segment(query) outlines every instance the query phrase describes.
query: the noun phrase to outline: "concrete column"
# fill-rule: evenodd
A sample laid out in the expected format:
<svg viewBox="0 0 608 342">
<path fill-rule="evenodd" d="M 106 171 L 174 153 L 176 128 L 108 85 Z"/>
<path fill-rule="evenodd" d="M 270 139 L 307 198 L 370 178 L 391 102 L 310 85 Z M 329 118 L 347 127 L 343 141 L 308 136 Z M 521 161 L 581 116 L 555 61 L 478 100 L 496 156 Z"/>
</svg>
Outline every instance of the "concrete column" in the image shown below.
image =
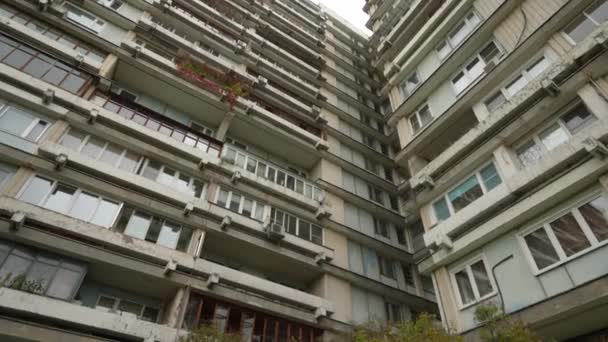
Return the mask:
<svg viewBox="0 0 608 342">
<path fill-rule="evenodd" d="M 413 176 L 420 172 L 429 162 L 425 159 L 419 156 L 415 155 L 414 155 L 407 160 L 410 174 L 411 175 Z"/>
<path fill-rule="evenodd" d="M 577 92 L 583 102 L 596 117 L 602 119 L 600 118 L 608 117 L 608 103 L 597 91 L 604 91 L 608 95 L 608 91 L 604 90 L 602 85 L 599 82 L 598 84 L 599 89 L 596 89 L 592 84 L 588 84 L 583 87 Z"/>
<path fill-rule="evenodd" d="M 19 192 L 24 185 L 27 181 L 34 173 L 32 170 L 24 168 L 20 168 L 11 178 L 10 182 L 5 186 L 4 193 L 7 196 L 12 197 L 16 197 Z"/>
<path fill-rule="evenodd" d="M 452 288 L 449 272 L 446 267 L 443 267 L 434 271 L 435 281 L 437 285 L 436 290 L 437 291 L 436 296 L 444 319 L 443 320 L 444 327 L 449 331 L 459 331 L 459 325 L 458 316 L 459 312 L 454 292 Z"/>
<path fill-rule="evenodd" d="M 495 165 L 504 182 L 508 183 L 510 179 L 516 176 L 520 171 L 520 166 L 521 164 L 516 156 L 515 151 L 504 145 L 500 145 L 494 152 L 494 157 Z"/>
<path fill-rule="evenodd" d="M 103 77 L 104 78 L 112 79 L 116 68 L 118 63 L 118 58 L 115 54 L 111 54 L 106 57 L 106 58 L 102 64 L 99 71 L 99 76 Z M 130 36 L 128 34 L 125 38 L 125 39 Z"/>
<path fill-rule="evenodd" d="M 230 127 L 231 122 L 234 118 L 236 114 L 235 112 L 227 112 L 224 117 L 217 131 L 216 130 L 215 138 L 221 141 L 225 141 L 226 135 Z"/>
<path fill-rule="evenodd" d="M 40 144 L 48 143 L 46 142 L 58 143 L 61 138 L 69 128 L 69 124 L 66 121 L 61 120 L 57 121 L 50 127 L 41 140 Z"/>
<path fill-rule="evenodd" d="M 400 148 L 402 149 L 413 139 L 413 135 L 408 121 L 406 118 L 402 118 L 400 119 L 399 119 L 396 125 L 397 133 L 399 138 Z"/>
<path fill-rule="evenodd" d="M 163 321 L 164 324 L 170 327 L 179 329 L 183 320 L 183 316 L 185 313 L 185 309 L 187 305 L 189 289 L 184 287 L 178 289 L 173 297 L 170 301 L 165 307 Z"/>
</svg>

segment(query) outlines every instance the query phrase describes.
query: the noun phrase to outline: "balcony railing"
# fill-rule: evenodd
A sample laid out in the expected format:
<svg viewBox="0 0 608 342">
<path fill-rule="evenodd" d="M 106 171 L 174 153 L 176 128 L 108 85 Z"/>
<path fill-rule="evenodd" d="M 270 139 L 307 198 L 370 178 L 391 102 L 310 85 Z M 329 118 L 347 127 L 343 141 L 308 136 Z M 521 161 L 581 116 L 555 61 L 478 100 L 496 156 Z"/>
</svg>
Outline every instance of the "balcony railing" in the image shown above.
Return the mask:
<svg viewBox="0 0 608 342">
<path fill-rule="evenodd" d="M 212 156 L 219 157 L 222 147 L 222 143 L 210 137 L 195 131 L 188 127 L 175 122 L 172 120 L 121 97 L 113 94 L 107 95 L 97 91 L 92 97 L 92 101 L 110 112 L 116 113 L 126 119 L 170 137 L 189 146 L 194 147 Z"/>
<path fill-rule="evenodd" d="M 268 180 L 272 182 L 304 196 L 319 202 L 323 200 L 323 191 L 313 183 L 284 169 L 241 150 L 231 145 L 226 144 L 222 154 L 222 159 L 227 162 L 243 170 Z"/>
</svg>

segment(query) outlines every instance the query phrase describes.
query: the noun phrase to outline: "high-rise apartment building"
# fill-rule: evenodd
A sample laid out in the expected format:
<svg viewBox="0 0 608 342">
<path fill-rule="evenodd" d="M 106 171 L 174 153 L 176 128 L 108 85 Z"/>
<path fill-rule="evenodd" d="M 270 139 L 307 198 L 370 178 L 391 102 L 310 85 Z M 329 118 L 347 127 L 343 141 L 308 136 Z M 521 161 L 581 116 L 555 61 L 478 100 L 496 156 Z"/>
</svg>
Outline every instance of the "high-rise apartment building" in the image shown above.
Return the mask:
<svg viewBox="0 0 608 342">
<path fill-rule="evenodd" d="M 175 341 L 202 323 L 242 335 L 245 341 L 335 341 L 359 323 L 410 320 L 422 312 L 434 312 L 445 326 L 475 341 L 478 328 L 472 313 L 480 303 L 495 303 L 545 336 L 561 339 L 603 334 L 607 315 L 608 165 L 608 0 L 370 0 L 365 5 L 373 35 L 367 38 L 334 13 L 307 0 L 0 0 L 0 341 Z"/>
<path fill-rule="evenodd" d="M 372 63 L 386 79 L 379 95 L 389 94 L 392 110 L 384 117 L 389 129 L 396 128 L 401 146 L 394 162 L 408 172 L 406 183 L 424 227 L 424 241 L 430 252 L 418 265 L 420 273 L 432 276 L 444 325 L 473 341 L 479 340 L 478 324 L 474 319 L 474 310 L 481 304 L 493 303 L 513 318 L 523 321 L 544 337 L 558 340 L 599 341 L 608 334 L 608 282 L 606 261 L 608 236 L 608 125 L 608 25 L 608 0 L 546 0 L 396 1 L 368 1 L 366 8 L 372 17 L 367 25 L 378 33 L 371 38 L 374 58 Z"/>
</svg>

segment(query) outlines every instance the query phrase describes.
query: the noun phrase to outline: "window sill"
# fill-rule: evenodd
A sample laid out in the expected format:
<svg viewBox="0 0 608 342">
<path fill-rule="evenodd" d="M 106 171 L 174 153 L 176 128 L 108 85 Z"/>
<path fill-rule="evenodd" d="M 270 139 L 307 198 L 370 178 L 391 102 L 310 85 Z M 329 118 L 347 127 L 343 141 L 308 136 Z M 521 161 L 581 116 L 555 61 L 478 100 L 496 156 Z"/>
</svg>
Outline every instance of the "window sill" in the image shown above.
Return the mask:
<svg viewBox="0 0 608 342">
<path fill-rule="evenodd" d="M 496 296 L 497 294 L 496 290 L 495 290 L 490 293 L 489 294 L 474 301 L 465 305 L 460 305 L 459 307 L 459 311 L 463 311 L 468 309 L 481 303 L 488 300 L 489 299 Z"/>
</svg>

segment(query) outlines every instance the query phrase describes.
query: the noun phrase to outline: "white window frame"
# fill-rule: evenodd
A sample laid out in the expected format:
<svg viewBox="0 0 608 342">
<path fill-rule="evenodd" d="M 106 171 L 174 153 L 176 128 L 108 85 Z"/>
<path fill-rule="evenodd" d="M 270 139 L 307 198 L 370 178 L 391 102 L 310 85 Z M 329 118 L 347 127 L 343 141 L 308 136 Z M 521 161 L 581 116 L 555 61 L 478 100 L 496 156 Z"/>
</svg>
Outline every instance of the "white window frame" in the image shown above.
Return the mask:
<svg viewBox="0 0 608 342">
<path fill-rule="evenodd" d="M 18 199 L 22 196 L 33 180 L 37 177 L 52 181 L 50 189 L 41 199 L 39 203 L 33 204 L 35 205 L 57 213 L 63 215 L 95 225 L 96 224 L 89 222 L 95 215 L 99 209 L 99 205 L 103 200 L 107 200 L 108 202 L 117 203 L 118 207 L 110 225 L 106 227 L 104 226 L 98 226 L 109 229 L 115 226 L 117 219 L 120 215 L 124 206 L 124 203 L 107 197 L 99 195 L 93 191 L 83 190 L 82 188 L 58 181 L 50 177 L 42 175 L 36 173 L 31 176 L 19 191 L 16 197 Z M 97 196 L 97 205 L 95 210 L 88 219 L 81 219 L 73 217 L 69 214 L 76 203 L 76 200 L 82 192 Z M 57 188 L 60 185 L 76 189 L 71 197 L 65 213 L 54 211 L 45 207 L 46 204 L 52 194 Z"/>
<path fill-rule="evenodd" d="M 493 58 L 490 62 L 494 62 L 496 65 L 500 63 L 501 60 L 505 58 L 505 51 L 498 42 L 496 38 L 493 37 L 479 49 L 475 53 L 475 54 L 468 59 L 450 78 L 450 83 L 456 97 L 458 98 L 462 96 L 478 81 L 484 77 L 487 73 L 485 69 L 489 65 L 487 61 L 486 62 L 480 53 L 489 45 L 493 43 L 498 51 L 499 51 L 499 55 Z M 471 75 L 467 69 L 468 65 L 475 60 L 476 58 L 480 64 L 481 63 L 483 70 L 478 76 L 474 77 Z M 468 81 L 467 85 L 459 92 L 455 85 L 454 80 L 459 73 L 463 73 L 463 77 L 465 77 Z"/>
<path fill-rule="evenodd" d="M 424 104 L 420 106 L 417 110 L 410 115 L 408 116 L 407 120 L 411 130 L 412 134 L 415 136 L 417 135 L 424 130 L 424 128 L 428 126 L 433 122 L 435 118 L 432 113 L 431 108 L 428 102 L 425 102 Z M 431 120 L 427 123 L 423 125 L 421 124 L 422 122 L 420 116 L 421 111 L 425 108 L 426 107 L 431 117 Z M 415 117 L 420 127 L 419 127 L 417 131 L 411 121 L 413 117 Z"/>
<path fill-rule="evenodd" d="M 263 221 L 269 214 L 267 209 L 268 205 L 262 203 L 257 200 L 250 197 L 239 192 L 236 194 L 241 197 L 238 210 L 236 212 L 239 214 L 257 221 Z M 230 204 L 232 200 L 232 197 L 235 192 L 231 189 L 227 187 L 218 186 L 213 202 L 219 207 L 223 207 L 218 203 L 219 195 L 222 190 L 228 193 L 226 204 L 223 208 L 227 210 L 232 211 L 230 208 Z M 245 199 L 247 199 L 253 202 L 252 211 L 252 216 L 247 216 L 242 213 Z M 255 216 L 256 210 L 258 205 L 262 205 L 262 217 L 258 219 Z"/>
<path fill-rule="evenodd" d="M 5 171 L 8 175 L 6 179 L 2 181 L 0 181 L 0 193 L 5 185 L 9 182 L 14 175 L 18 169 L 17 167 L 10 164 L 5 164 L 7 163 L 0 162 L 0 171 Z"/>
<path fill-rule="evenodd" d="M 608 239 L 604 241 L 599 241 L 578 209 L 584 205 L 593 201 L 603 196 L 608 196 L 603 189 L 595 187 L 579 196 L 575 200 L 562 203 L 557 210 L 541 217 L 521 230 L 517 234 L 517 239 L 534 276 L 539 276 L 563 265 L 575 259 L 592 252 L 604 246 L 608 245 Z M 572 214 L 590 244 L 590 246 L 570 256 L 567 256 L 549 224 L 553 221 L 567 214 Z M 536 262 L 525 240 L 526 236 L 540 229 L 544 229 L 551 243 L 551 244 L 558 256 L 559 260 L 553 264 L 542 269 L 538 269 Z"/>
<path fill-rule="evenodd" d="M 153 181 L 163 186 L 172 187 L 177 181 L 182 174 L 189 178 L 188 189 L 192 189 L 194 182 L 198 180 L 203 186 L 200 197 L 192 196 L 198 198 L 205 198 L 208 184 L 204 181 L 198 178 L 191 176 L 187 173 L 184 173 L 178 169 L 173 167 L 168 166 L 160 162 L 153 161 L 161 165 L 159 170 L 159 174 L 155 180 L 152 180 Z M 158 181 L 158 177 L 164 173 L 165 168 L 169 168 L 175 172 L 173 179 L 172 184 L 165 184 Z M 143 173 L 146 169 L 152 160 L 148 158 L 143 158 L 138 167 L 136 174 L 150 180 L 149 178 L 143 176 Z M 179 193 L 184 193 L 178 190 L 177 190 Z"/>
<path fill-rule="evenodd" d="M 435 51 L 440 61 L 443 61 L 449 58 L 452 53 L 468 39 L 478 26 L 479 27 L 483 22 L 483 18 L 474 10 L 471 10 L 463 17 L 462 21 L 460 21 L 455 25 L 441 42 L 436 46 Z M 477 18 L 478 22 L 469 27 L 469 32 L 465 36 L 462 40 L 456 44 L 453 43 L 450 38 L 451 35 L 456 32 L 456 28 L 463 22 L 468 26 L 469 26 L 469 16 L 472 15 Z M 439 46 L 445 43 L 445 46 L 449 47 L 449 52 L 442 57 L 439 52 Z"/>
<path fill-rule="evenodd" d="M 450 269 L 449 273 L 452 287 L 456 295 L 459 308 L 461 310 L 468 308 L 497 295 L 495 280 L 486 258 L 484 254 L 479 254 L 461 263 L 457 266 Z M 471 269 L 471 266 L 479 261 L 483 262 L 489 280 L 492 288 L 491 292 L 483 296 L 480 296 L 478 287 Z M 456 278 L 456 274 L 462 271 L 465 271 L 471 284 L 474 296 L 474 300 L 472 302 L 465 304 L 462 301 L 462 297 Z"/>
<path fill-rule="evenodd" d="M 596 29 L 604 23 L 599 23 L 588 14 L 587 12 L 590 8 L 598 2 L 607 1 L 605 0 L 597 0 L 592 3 L 583 10 L 580 15 L 578 15 L 566 25 L 560 31 L 562 35 L 572 46 L 576 46 L 578 43 L 567 34 L 565 30 L 573 24 L 574 22 L 582 17 L 584 17 L 586 21 L 588 20 L 595 25 Z"/>
<path fill-rule="evenodd" d="M 33 143 L 38 143 L 53 123 L 50 121 L 27 108 L 16 104 L 12 102 L 4 100 L 0 98 L 0 118 L 5 115 L 7 110 L 12 107 L 13 108 L 25 112 L 30 115 L 33 119 L 29 126 L 27 127 L 21 135 L 15 135 L 14 133 L 10 132 L 0 129 L 0 131 L 20 138 L 29 141 Z M 47 124 L 37 138 L 33 141 L 25 139 L 40 122 Z"/>
<path fill-rule="evenodd" d="M 533 63 L 529 63 L 526 67 L 521 70 L 514 76 L 509 79 L 509 81 L 504 83 L 498 90 L 493 92 L 483 100 L 483 104 L 489 109 L 488 103 L 490 99 L 497 95 L 499 93 L 501 93 L 505 100 L 505 102 L 509 101 L 518 94 L 522 90 L 518 90 L 515 94 L 511 94 L 508 90 L 508 86 L 512 84 L 516 80 L 522 76 L 526 82 L 522 89 L 526 87 L 530 83 L 538 79 L 538 76 L 534 77 L 529 74 L 529 70 L 543 59 L 548 63 L 547 67 L 545 68 L 543 72 L 547 70 L 553 63 L 552 59 L 547 56 L 547 54 L 543 53 L 533 59 L 534 61 Z"/>
<path fill-rule="evenodd" d="M 416 69 L 407 76 L 401 83 L 399 87 L 401 92 L 402 96 L 406 99 L 412 95 L 420 86 L 423 82 L 417 69 Z M 409 80 L 413 77 L 417 77 L 418 81 L 411 89 L 408 89 Z"/>
<path fill-rule="evenodd" d="M 299 238 L 310 242 L 316 244 L 312 238 L 313 234 L 312 233 L 312 226 L 320 227 L 321 231 L 321 240 L 320 245 L 324 246 L 325 240 L 324 228 L 320 225 L 301 218 L 300 217 L 282 209 L 274 207 L 270 207 L 270 220 L 274 222 L 275 219 L 272 215 L 272 209 L 276 212 L 279 211 L 283 213 L 283 221 L 282 226 L 285 227 L 285 231 L 290 234 Z M 302 238 L 299 234 L 300 230 L 300 223 L 302 220 L 311 226 L 310 231 L 310 239 L 306 239 Z M 285 215 L 288 215 L 296 219 L 296 231 L 294 235 L 288 232 L 285 220 Z"/>
<path fill-rule="evenodd" d="M 100 33 L 106 24 L 104 20 L 99 19 L 97 15 L 78 7 L 70 3 L 68 3 L 66 7 L 65 18 L 72 23 L 84 29 L 92 32 L 96 34 Z M 88 16 L 93 19 L 94 25 L 90 23 L 85 23 L 78 19 L 84 15 Z"/>
<path fill-rule="evenodd" d="M 593 117 L 596 122 L 598 119 L 595 113 L 582 101 L 575 101 L 558 111 L 555 119 L 545 124 L 535 131 L 520 143 L 514 145 L 514 149 L 517 159 L 522 167 L 532 166 L 537 162 L 541 160 L 549 153 L 554 150 L 549 150 L 543 142 L 540 136 L 543 132 L 555 124 L 557 124 L 565 133 L 568 137 L 568 142 L 581 131 L 578 131 L 573 134 L 568 128 L 564 122 L 563 117 L 579 106 L 584 106 Z M 541 158 L 536 161 L 535 163 L 527 165 L 521 160 L 519 150 L 530 141 L 533 141 L 536 146 L 540 147 L 541 154 Z M 582 128 L 584 131 L 585 127 Z"/>
<path fill-rule="evenodd" d="M 99 303 L 102 297 L 114 300 L 114 304 L 110 311 L 113 312 L 120 313 L 124 312 L 118 309 L 121 301 L 126 300 L 132 302 L 136 304 L 141 305 L 142 309 L 137 317 L 138 320 L 149 321 L 142 318 L 146 308 L 156 309 L 158 312 L 156 319 L 157 320 L 151 323 L 157 323 L 159 318 L 161 315 L 161 308 L 149 306 L 142 303 L 136 302 L 136 300 L 132 300 L 114 296 L 106 294 L 102 292 L 102 293 L 98 294 L 97 299 L 95 305 L 95 307 L 98 311 L 97 307 L 107 309 L 107 308 L 99 306 Z"/>
<path fill-rule="evenodd" d="M 490 192 L 494 190 L 504 183 L 504 178 L 498 166 L 494 159 L 493 159 L 485 163 L 474 171 L 461 178 L 456 184 L 430 202 L 430 207 L 432 214 L 433 223 L 437 224 L 445 221 L 439 221 L 435 212 L 434 207 L 435 203 L 442 199 L 446 201 L 447 205 L 450 215 L 446 220 L 452 217 L 457 213 L 454 209 L 452 204 L 449 198 L 448 199 L 448 194 L 459 186 L 465 181 L 472 176 L 475 176 L 484 194 L 473 202 L 471 204 L 477 201 L 482 198 Z M 490 164 L 494 164 L 497 173 L 501 180 L 501 184 L 497 185 L 494 189 L 488 191 L 482 177 L 480 171 L 489 166 Z"/>
</svg>

